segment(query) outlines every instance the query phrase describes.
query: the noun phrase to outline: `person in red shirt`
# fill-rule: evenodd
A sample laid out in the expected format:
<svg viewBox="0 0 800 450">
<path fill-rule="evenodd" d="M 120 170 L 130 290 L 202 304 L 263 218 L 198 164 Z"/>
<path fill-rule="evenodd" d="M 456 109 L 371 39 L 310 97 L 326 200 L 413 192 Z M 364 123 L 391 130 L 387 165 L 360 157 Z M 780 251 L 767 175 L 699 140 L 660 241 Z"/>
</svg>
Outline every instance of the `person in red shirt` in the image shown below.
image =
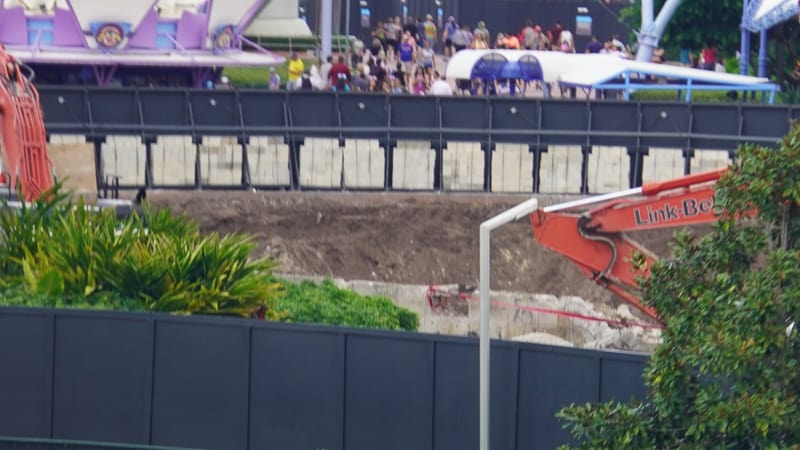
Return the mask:
<svg viewBox="0 0 800 450">
<path fill-rule="evenodd" d="M 712 71 L 716 69 L 717 56 L 716 49 L 711 42 L 706 47 L 702 49 L 701 53 L 703 60 L 703 69 Z"/>
<path fill-rule="evenodd" d="M 351 79 L 351 72 L 349 67 L 345 63 L 345 59 L 343 56 L 339 56 L 337 63 L 333 64 L 330 69 L 328 74 L 328 78 L 329 86 L 336 86 L 337 82 L 340 78 L 340 76 L 345 79 L 349 82 Z"/>
</svg>

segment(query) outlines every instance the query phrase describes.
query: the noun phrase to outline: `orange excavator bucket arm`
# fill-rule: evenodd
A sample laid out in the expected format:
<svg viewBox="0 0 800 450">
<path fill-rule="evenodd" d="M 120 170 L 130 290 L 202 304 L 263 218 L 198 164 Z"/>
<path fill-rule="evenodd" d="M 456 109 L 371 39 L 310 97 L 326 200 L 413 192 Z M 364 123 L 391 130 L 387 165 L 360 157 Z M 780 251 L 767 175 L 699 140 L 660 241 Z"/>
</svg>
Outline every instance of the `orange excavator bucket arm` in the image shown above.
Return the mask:
<svg viewBox="0 0 800 450">
<path fill-rule="evenodd" d="M 627 191 L 632 197 L 615 199 L 587 211 L 577 211 L 568 204 L 549 207 L 535 211 L 530 217 L 534 236 L 540 244 L 565 256 L 578 266 L 585 275 L 653 318 L 658 318 L 657 312 L 641 304 L 637 292 L 639 279 L 650 276 L 650 268 L 656 257 L 640 244 L 628 238 L 624 233 L 660 228 L 679 227 L 716 221 L 718 217 L 715 212 L 713 183 L 726 171 L 722 169 L 667 181 L 647 184 L 638 189 Z"/>
<path fill-rule="evenodd" d="M 26 201 L 35 200 L 54 186 L 52 164 L 48 156 L 46 145 L 46 133 L 38 93 L 29 77 L 24 74 L 20 63 L 0 45 L 0 141 L 2 145 L 0 152 L 2 167 L 7 173 L 9 182 L 12 187 L 19 186 Z"/>
</svg>

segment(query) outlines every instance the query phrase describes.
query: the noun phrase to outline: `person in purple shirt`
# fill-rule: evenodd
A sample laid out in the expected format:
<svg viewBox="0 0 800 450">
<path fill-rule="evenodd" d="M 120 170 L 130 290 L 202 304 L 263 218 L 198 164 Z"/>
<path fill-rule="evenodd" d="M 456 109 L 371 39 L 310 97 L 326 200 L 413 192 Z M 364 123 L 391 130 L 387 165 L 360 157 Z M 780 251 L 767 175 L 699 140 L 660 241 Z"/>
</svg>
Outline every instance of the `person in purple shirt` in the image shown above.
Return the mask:
<svg viewBox="0 0 800 450">
<path fill-rule="evenodd" d="M 459 28 L 454 17 L 450 16 L 445 26 L 442 38 L 444 46 L 444 56 L 451 56 L 455 53 L 453 44 L 452 40 Z"/>
<path fill-rule="evenodd" d="M 604 44 L 598 40 L 597 36 L 593 35 L 589 43 L 587 44 L 585 53 L 589 53 L 596 54 L 601 52 L 604 48 Z"/>
</svg>

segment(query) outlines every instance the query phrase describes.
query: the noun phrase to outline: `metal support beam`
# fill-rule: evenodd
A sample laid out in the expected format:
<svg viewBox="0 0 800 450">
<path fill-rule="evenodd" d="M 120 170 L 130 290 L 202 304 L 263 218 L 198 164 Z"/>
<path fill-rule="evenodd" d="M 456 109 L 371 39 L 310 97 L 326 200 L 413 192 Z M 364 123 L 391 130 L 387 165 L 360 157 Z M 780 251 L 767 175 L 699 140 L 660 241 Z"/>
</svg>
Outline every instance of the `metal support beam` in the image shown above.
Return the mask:
<svg viewBox="0 0 800 450">
<path fill-rule="evenodd" d="M 646 28 L 643 26 L 639 34 L 638 39 L 639 46 L 636 61 L 651 62 L 654 50 L 658 47 L 659 41 L 669 21 L 680 4 L 682 0 L 667 0 L 654 21 Z M 645 11 L 643 1 L 642 16 L 643 25 L 645 22 Z"/>
<path fill-rule="evenodd" d="M 766 77 L 768 60 L 767 49 L 767 30 L 762 30 L 760 34 L 758 64 L 758 77 Z"/>
<path fill-rule="evenodd" d="M 322 0 L 320 29 L 321 47 L 321 58 L 324 59 L 331 55 L 332 51 L 332 34 L 333 12 L 333 0 Z"/>
</svg>

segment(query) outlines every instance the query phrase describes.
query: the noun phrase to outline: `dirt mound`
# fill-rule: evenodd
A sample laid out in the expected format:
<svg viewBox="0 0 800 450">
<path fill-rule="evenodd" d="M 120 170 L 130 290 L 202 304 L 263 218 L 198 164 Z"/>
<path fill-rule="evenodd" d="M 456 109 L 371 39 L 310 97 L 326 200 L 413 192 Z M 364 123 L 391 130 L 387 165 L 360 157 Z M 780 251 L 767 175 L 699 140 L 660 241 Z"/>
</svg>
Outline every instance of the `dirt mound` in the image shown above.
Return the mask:
<svg viewBox="0 0 800 450">
<path fill-rule="evenodd" d="M 281 261 L 280 272 L 302 275 L 311 275 L 414 284 L 477 284 L 479 276 L 478 245 L 478 227 L 482 222 L 530 197 L 474 194 L 390 193 L 343 193 L 195 191 L 191 192 L 153 191 L 147 196 L 154 205 L 170 207 L 199 221 L 203 230 L 222 233 L 239 232 L 252 234 L 258 243 L 258 254 L 273 256 Z M 492 236 L 492 289 L 577 296 L 592 302 L 619 303 L 613 296 L 587 279 L 567 259 L 537 245 L 527 219 L 499 228 Z M 637 239 L 658 255 L 666 255 L 673 230 L 636 235 Z M 545 204 L 563 200 L 553 197 L 540 199 Z"/>
</svg>

